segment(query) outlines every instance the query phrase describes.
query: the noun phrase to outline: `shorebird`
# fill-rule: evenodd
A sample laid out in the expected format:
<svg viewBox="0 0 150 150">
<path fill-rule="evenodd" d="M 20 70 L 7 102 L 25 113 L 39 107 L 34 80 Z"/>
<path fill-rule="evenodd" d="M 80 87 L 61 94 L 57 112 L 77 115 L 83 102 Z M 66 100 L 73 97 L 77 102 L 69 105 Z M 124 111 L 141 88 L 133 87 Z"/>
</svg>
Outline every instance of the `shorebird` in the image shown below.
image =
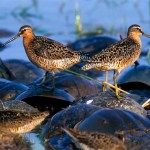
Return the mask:
<svg viewBox="0 0 150 150">
<path fill-rule="evenodd" d="M 127 150 L 127 149 L 123 142 L 116 137 L 111 135 L 103 134 L 105 133 L 95 132 L 90 132 L 80 131 L 69 129 L 67 129 L 63 128 L 62 130 L 70 137 L 72 141 L 75 145 L 78 148 L 82 150 Z"/>
<path fill-rule="evenodd" d="M 20 37 L 23 37 L 23 44 L 27 55 L 30 61 L 34 64 L 40 68 L 44 69 L 46 72 L 40 84 L 42 85 L 44 81 L 45 81 L 49 71 L 53 72 L 52 73 L 52 89 L 56 88 L 55 87 L 55 72 L 57 72 L 66 69 L 81 61 L 80 60 L 81 52 L 72 50 L 60 43 L 51 39 L 41 36 L 36 36 L 33 31 L 31 26 L 27 25 L 21 27 L 17 35 L 12 38 L 0 46 L 1 47 L 2 47 L 16 39 Z"/>
<path fill-rule="evenodd" d="M 83 70 L 95 69 L 100 70 L 106 71 L 106 79 L 104 83 L 103 81 L 103 91 L 106 91 L 106 86 L 108 83 L 108 71 L 110 70 L 114 70 L 115 72 L 113 78 L 115 89 L 115 93 L 118 98 L 119 98 L 119 90 L 117 86 L 117 79 L 118 75 L 122 70 L 123 69 L 132 64 L 139 58 L 141 51 L 142 44 L 139 36 L 142 35 L 147 37 L 150 38 L 150 35 L 144 33 L 139 25 L 133 24 L 135 25 L 131 25 L 128 29 L 127 38 L 123 39 L 118 42 L 111 45 L 97 54 L 93 56 L 89 59 L 87 60 L 87 64 L 82 67 Z"/>
<path fill-rule="evenodd" d="M 49 112 L 45 111 L 47 112 L 40 112 L 28 113 L 19 111 L 11 110 L 0 110 L 0 131 L 2 131 L 8 133 L 19 134 L 29 132 L 42 122 L 49 114 Z"/>
</svg>

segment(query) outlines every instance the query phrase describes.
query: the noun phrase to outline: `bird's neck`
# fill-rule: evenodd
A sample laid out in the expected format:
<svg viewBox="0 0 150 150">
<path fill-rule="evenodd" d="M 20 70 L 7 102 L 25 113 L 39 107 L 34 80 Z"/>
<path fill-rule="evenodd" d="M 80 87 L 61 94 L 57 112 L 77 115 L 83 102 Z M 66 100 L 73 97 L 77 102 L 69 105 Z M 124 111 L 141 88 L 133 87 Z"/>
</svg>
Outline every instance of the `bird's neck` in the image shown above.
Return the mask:
<svg viewBox="0 0 150 150">
<path fill-rule="evenodd" d="M 141 46 L 142 45 L 141 41 L 140 36 L 136 35 L 138 34 L 133 33 L 129 33 L 128 36 L 128 38 L 130 38 L 134 40 L 135 42 Z"/>
<path fill-rule="evenodd" d="M 28 36 L 23 37 L 23 43 L 25 48 L 29 46 L 29 42 L 30 43 L 34 40 L 35 36 L 33 33 L 31 36 L 31 34 Z"/>
<path fill-rule="evenodd" d="M 27 55 L 29 59 L 32 63 L 36 63 L 34 61 L 35 55 L 34 48 L 33 48 L 31 43 L 32 43 L 35 37 L 36 36 L 31 36 L 29 37 L 23 37 L 23 44 Z"/>
</svg>

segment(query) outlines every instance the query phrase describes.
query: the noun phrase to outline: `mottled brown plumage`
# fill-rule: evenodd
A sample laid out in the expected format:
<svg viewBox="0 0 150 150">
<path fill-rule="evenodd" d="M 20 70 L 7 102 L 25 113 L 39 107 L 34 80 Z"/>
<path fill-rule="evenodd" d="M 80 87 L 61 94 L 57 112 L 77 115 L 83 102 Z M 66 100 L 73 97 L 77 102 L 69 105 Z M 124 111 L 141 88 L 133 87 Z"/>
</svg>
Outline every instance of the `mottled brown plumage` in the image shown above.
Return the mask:
<svg viewBox="0 0 150 150">
<path fill-rule="evenodd" d="M 9 133 L 17 134 L 17 133 L 21 134 L 19 133 L 25 133 L 31 131 L 33 129 L 43 121 L 49 114 L 48 112 L 44 112 L 40 113 L 42 112 L 31 113 L 21 112 L 13 110 L 3 110 L 1 111 L 0 112 L 0 131 L 6 132 Z"/>
<path fill-rule="evenodd" d="M 76 51 L 74 51 L 72 50 L 60 43 L 42 36 L 35 36 L 33 32 L 31 27 L 27 25 L 21 27 L 18 34 L 14 37 L 2 45 L 3 46 L 14 40 L 19 37 L 23 37 L 23 44 L 28 57 L 32 63 L 33 63 L 46 71 L 46 73 L 41 83 L 42 83 L 45 81 L 48 71 L 52 71 L 53 78 L 54 80 L 54 73 L 58 71 L 64 70 L 79 62 L 81 53 Z"/>
<path fill-rule="evenodd" d="M 63 129 L 69 136 L 74 144 L 76 145 L 76 147 L 82 150 L 127 150 L 126 146 L 124 145 L 122 141 L 117 138 L 113 136 L 98 132 L 89 132 L 77 131 L 70 129 Z"/>
<path fill-rule="evenodd" d="M 114 75 L 114 81 L 116 92 L 116 96 L 118 97 L 117 78 L 118 74 L 122 71 L 121 70 L 134 63 L 138 58 L 140 56 L 142 44 L 139 36 L 142 35 L 149 37 L 150 37 L 150 35 L 145 34 L 142 30 L 142 28 L 138 25 L 133 25 L 129 27 L 128 31 L 127 38 L 124 39 L 118 42 L 113 44 L 107 48 L 103 50 L 99 53 L 95 55 L 88 60 L 87 61 L 88 63 L 84 66 L 81 68 L 84 70 L 88 70 L 94 68 L 98 70 L 103 70 L 107 72 L 109 70 L 115 70 L 116 72 Z M 106 73 L 106 81 L 103 83 L 107 83 L 108 82 L 108 78 Z M 104 90 L 106 90 L 105 87 Z"/>
</svg>

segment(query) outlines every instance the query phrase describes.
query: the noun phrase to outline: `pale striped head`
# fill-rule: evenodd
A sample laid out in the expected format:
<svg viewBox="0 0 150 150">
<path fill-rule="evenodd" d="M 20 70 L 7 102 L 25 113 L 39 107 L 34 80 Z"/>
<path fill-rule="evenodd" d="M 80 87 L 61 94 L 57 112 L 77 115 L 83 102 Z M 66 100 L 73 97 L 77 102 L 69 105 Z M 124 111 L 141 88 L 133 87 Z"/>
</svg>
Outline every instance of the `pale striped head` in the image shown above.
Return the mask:
<svg viewBox="0 0 150 150">
<path fill-rule="evenodd" d="M 139 25 L 135 24 L 131 25 L 128 29 L 128 36 L 132 34 L 136 35 L 134 36 L 138 36 L 142 35 L 147 37 L 150 38 L 150 35 L 144 33 L 142 29 Z"/>
<path fill-rule="evenodd" d="M 29 37 L 33 35 L 32 27 L 28 25 L 26 25 L 22 26 L 19 30 L 19 34 L 18 32 L 19 37 Z"/>
</svg>

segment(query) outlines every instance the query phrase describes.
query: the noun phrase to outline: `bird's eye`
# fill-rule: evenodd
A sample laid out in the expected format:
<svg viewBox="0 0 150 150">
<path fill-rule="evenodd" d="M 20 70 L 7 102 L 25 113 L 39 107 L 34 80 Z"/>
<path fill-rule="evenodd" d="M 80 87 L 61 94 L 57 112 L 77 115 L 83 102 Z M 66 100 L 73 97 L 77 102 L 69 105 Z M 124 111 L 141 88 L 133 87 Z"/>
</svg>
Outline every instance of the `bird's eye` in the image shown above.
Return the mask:
<svg viewBox="0 0 150 150">
<path fill-rule="evenodd" d="M 142 32 L 142 30 L 140 29 L 137 30 L 140 32 Z"/>
<path fill-rule="evenodd" d="M 135 28 L 139 31 L 141 31 L 141 28 Z"/>
</svg>

